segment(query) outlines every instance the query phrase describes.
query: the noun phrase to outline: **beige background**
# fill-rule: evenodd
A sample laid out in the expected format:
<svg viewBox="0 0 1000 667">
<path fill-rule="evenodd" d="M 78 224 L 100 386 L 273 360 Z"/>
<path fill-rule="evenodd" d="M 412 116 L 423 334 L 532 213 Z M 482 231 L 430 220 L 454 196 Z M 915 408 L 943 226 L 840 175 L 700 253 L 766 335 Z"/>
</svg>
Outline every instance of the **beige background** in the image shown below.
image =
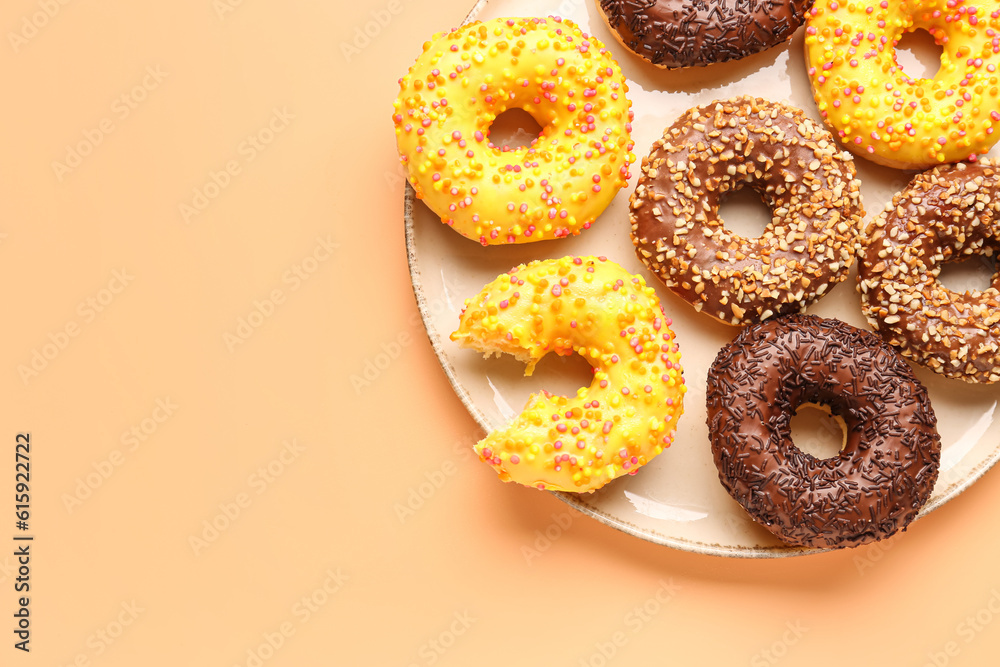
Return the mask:
<svg viewBox="0 0 1000 667">
<path fill-rule="evenodd" d="M 1000 649 L 1000 484 L 991 472 L 969 491 L 888 544 L 786 561 L 742 562 L 688 554 L 643 542 L 577 514 L 550 495 L 499 483 L 468 451 L 480 434 L 455 397 L 423 334 L 409 282 L 402 234 L 402 192 L 390 116 L 398 80 L 432 32 L 459 24 L 471 0 L 276 3 L 254 0 L 106 3 L 60 0 L 7 0 L 0 9 L 0 83 L 6 96 L 0 132 L 0 275 L 4 339 L 0 360 L 0 461 L 0 615 L 0 665 L 67 665 L 691 665 L 991 664 Z M 32 434 L 31 654 L 14 650 L 14 440 L 19 431 Z M 365 46 L 358 32 L 381 17 L 378 28 Z"/>
</svg>

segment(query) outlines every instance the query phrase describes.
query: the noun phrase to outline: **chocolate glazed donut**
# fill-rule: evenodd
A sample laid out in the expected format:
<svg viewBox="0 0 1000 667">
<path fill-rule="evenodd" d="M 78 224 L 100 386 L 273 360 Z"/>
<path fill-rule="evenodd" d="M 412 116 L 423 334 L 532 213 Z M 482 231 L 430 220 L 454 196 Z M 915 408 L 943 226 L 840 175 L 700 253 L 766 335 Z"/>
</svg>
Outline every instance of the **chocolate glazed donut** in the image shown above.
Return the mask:
<svg viewBox="0 0 1000 667">
<path fill-rule="evenodd" d="M 803 22 L 805 14 L 814 0 L 596 0 L 598 7 L 616 38 L 627 48 L 655 66 L 672 69 L 706 65 L 744 58 L 786 41 Z"/>
<path fill-rule="evenodd" d="M 675 293 L 699 311 L 732 326 L 801 311 L 847 277 L 856 254 L 863 209 L 851 154 L 840 150 L 830 133 L 807 118 L 801 110 L 759 98 L 739 97 L 690 109 L 669 127 L 642 162 L 642 172 L 630 202 L 631 236 L 639 259 Z M 761 237 L 751 239 L 728 231 L 717 212 L 727 193 L 748 186 L 755 189 L 774 215 Z"/>
<path fill-rule="evenodd" d="M 946 376 L 972 383 L 994 383 L 1000 381 L 1000 274 L 994 272 L 989 289 L 958 293 L 943 286 L 938 280 L 943 263 L 976 254 L 993 258 L 1000 250 L 1000 160 L 984 160 L 976 164 L 960 163 L 940 166 L 917 175 L 903 191 L 895 195 L 890 206 L 868 223 L 863 235 L 866 244 L 858 275 L 858 288 L 862 297 L 862 309 L 872 328 L 908 358 Z"/>
<path fill-rule="evenodd" d="M 825 548 L 856 546 L 885 538 L 906 527 L 929 497 L 938 475 L 940 443 L 935 416 L 925 390 L 906 362 L 876 335 L 839 321 L 808 315 L 791 315 L 748 327 L 720 352 L 709 371 L 707 393 L 708 423 L 713 453 L 722 484 L 756 521 L 789 545 Z M 839 455 L 821 460 L 797 448 L 790 438 L 790 421 L 797 408 L 807 402 L 826 404 L 847 423 L 846 443 Z"/>
</svg>

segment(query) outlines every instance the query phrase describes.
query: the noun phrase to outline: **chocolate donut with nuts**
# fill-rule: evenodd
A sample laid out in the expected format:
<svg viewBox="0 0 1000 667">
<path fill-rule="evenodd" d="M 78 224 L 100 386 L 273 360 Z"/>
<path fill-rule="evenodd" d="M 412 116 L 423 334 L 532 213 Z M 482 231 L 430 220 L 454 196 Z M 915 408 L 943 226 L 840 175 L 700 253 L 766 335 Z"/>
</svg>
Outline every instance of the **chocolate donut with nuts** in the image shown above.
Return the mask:
<svg viewBox="0 0 1000 667">
<path fill-rule="evenodd" d="M 596 0 L 598 9 L 621 44 L 650 63 L 661 68 L 683 68 L 741 59 L 787 41 L 802 23 L 813 0 Z"/>
<path fill-rule="evenodd" d="M 826 129 L 807 118 L 801 110 L 758 98 L 742 97 L 690 109 L 668 128 L 642 162 L 642 172 L 630 202 L 631 234 L 639 259 L 673 291 L 700 311 L 722 322 L 738 326 L 774 316 L 801 311 L 846 277 L 856 255 L 863 209 L 851 154 L 841 150 Z M 774 214 L 760 238 L 747 238 L 727 230 L 717 212 L 727 193 L 747 186 L 754 189 Z"/>
<path fill-rule="evenodd" d="M 930 495 L 938 475 L 941 448 L 935 416 L 925 389 L 906 362 L 876 335 L 839 321 L 808 315 L 790 315 L 747 327 L 735 340 L 722 349 L 709 370 L 707 389 L 708 424 L 714 458 L 723 486 L 757 522 L 789 545 L 829 548 L 856 546 L 888 537 L 909 525 Z M 790 423 L 796 409 L 805 403 L 822 403 L 846 423 L 846 443 L 838 455 L 820 460 L 796 447 L 790 436 Z"/>
<path fill-rule="evenodd" d="M 863 233 L 866 245 L 858 275 L 858 286 L 862 299 L 862 309 L 871 326 L 906 357 L 944 375 L 974 383 L 1000 382 L 1000 275 L 993 273 L 990 288 L 956 293 L 937 281 L 944 263 L 977 254 L 992 258 L 1000 246 L 1000 160 L 984 160 L 977 164 L 960 163 L 938 167 L 917 175 L 883 212 L 868 223 Z"/>
</svg>

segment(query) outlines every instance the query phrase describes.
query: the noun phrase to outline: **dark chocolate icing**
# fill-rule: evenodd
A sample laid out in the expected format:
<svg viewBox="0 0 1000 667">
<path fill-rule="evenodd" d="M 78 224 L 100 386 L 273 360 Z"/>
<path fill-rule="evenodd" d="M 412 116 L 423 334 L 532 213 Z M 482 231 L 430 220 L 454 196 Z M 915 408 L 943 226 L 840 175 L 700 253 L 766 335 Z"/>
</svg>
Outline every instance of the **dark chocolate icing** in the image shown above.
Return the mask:
<svg viewBox="0 0 1000 667">
<path fill-rule="evenodd" d="M 925 390 L 906 362 L 876 335 L 836 320 L 796 314 L 749 326 L 719 353 L 709 371 L 707 390 L 708 424 L 713 454 L 723 485 L 756 521 L 788 544 L 824 548 L 856 546 L 888 537 L 908 525 L 929 497 L 938 475 L 941 448 L 935 417 Z M 847 425 L 846 444 L 838 456 L 821 460 L 797 448 L 790 438 L 790 421 L 797 407 L 808 402 L 827 404 Z"/>
<path fill-rule="evenodd" d="M 813 0 L 596 0 L 609 25 L 624 46 L 654 65 L 667 68 L 701 66 L 743 58 L 788 40 L 800 25 Z"/>
</svg>

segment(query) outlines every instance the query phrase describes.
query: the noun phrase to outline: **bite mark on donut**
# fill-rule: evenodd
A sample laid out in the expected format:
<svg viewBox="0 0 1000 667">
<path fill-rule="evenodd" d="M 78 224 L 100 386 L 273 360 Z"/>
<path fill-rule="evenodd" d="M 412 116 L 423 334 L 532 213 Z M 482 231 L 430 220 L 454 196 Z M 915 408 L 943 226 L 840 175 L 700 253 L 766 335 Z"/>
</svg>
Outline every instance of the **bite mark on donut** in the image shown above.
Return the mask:
<svg viewBox="0 0 1000 667">
<path fill-rule="evenodd" d="M 468 300 L 451 340 L 485 354 L 510 353 L 527 362 L 529 375 L 536 362 L 552 351 L 560 355 L 579 354 L 593 366 L 593 382 L 570 397 L 553 395 L 545 391 L 530 396 L 524 410 L 506 426 L 489 434 L 474 447 L 481 459 L 494 467 L 501 479 L 543 489 L 577 492 L 593 491 L 619 476 L 633 473 L 671 444 L 686 391 L 678 344 L 654 290 L 639 276 L 632 275 L 616 264 L 599 257 L 566 257 L 556 260 L 539 260 L 517 267 L 493 280 L 476 296 Z"/>
</svg>

